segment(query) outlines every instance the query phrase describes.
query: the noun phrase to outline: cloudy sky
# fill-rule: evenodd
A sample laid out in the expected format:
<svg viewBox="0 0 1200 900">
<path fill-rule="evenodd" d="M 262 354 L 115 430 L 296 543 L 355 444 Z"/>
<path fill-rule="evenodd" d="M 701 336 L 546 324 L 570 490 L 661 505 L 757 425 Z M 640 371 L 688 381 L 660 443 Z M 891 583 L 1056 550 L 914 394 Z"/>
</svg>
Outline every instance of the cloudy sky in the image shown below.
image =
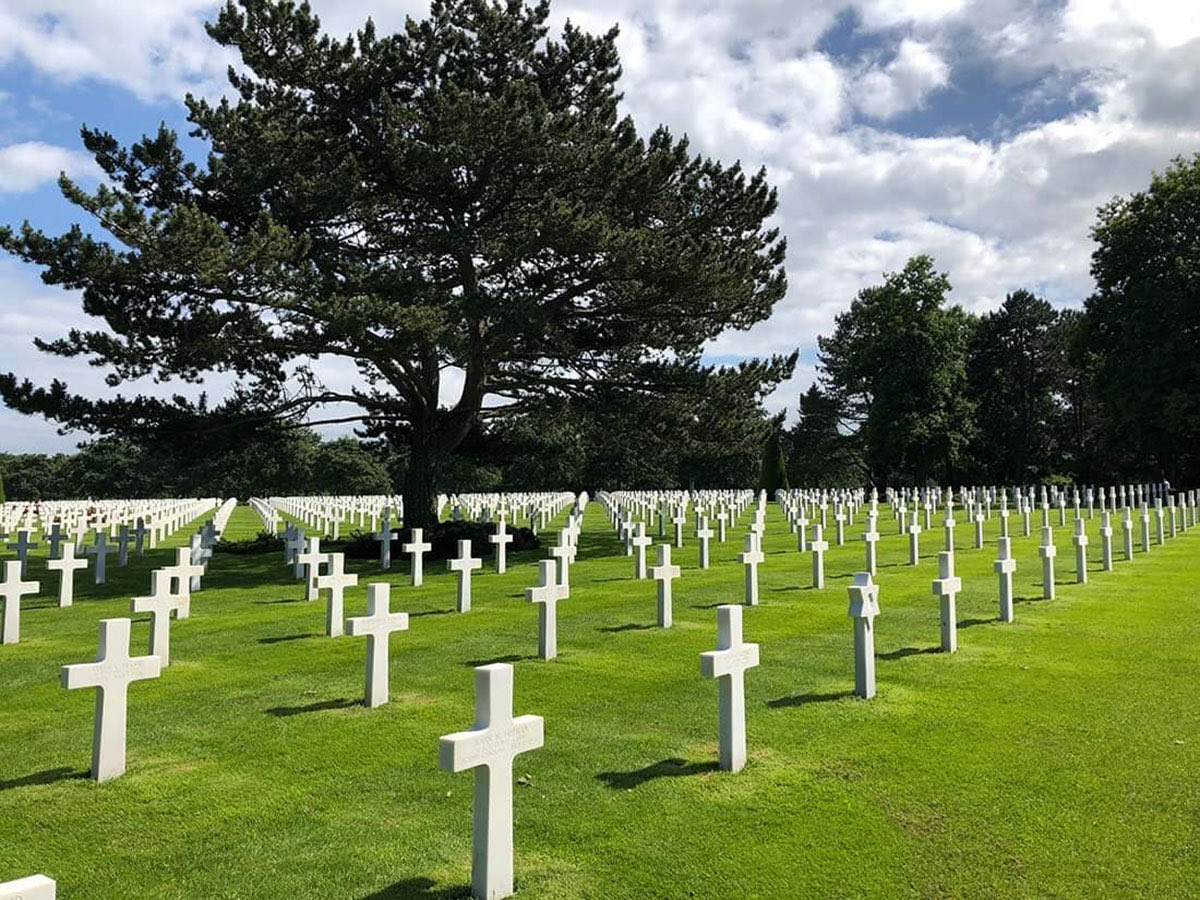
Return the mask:
<svg viewBox="0 0 1200 900">
<path fill-rule="evenodd" d="M 775 408 L 791 407 L 813 374 L 815 340 L 859 289 L 925 251 L 951 276 L 956 301 L 975 311 L 995 307 L 1013 288 L 1029 287 L 1059 305 L 1077 304 L 1090 292 L 1088 231 L 1098 204 L 1143 186 L 1176 155 L 1200 152 L 1200 4 L 1191 0 L 730 0 L 554 0 L 555 15 L 597 31 L 619 22 L 626 106 L 645 134 L 659 122 L 690 135 L 697 150 L 751 167 L 766 165 L 781 194 L 780 224 L 789 239 L 789 294 L 768 323 L 714 341 L 709 358 L 722 362 L 800 347 L 798 376 L 771 399 Z M 216 6 L 204 0 L 0 0 L 0 222 L 61 229 L 73 220 L 53 181 L 61 170 L 84 180 L 94 177 L 93 165 L 79 149 L 79 125 L 101 126 L 129 142 L 163 121 L 184 130 L 179 100 L 186 91 L 219 95 L 230 58 L 206 37 L 201 26 Z M 43 382 L 58 376 L 82 392 L 98 390 L 99 372 L 84 365 L 42 356 L 30 347 L 31 336 L 54 337 L 82 320 L 77 298 L 42 285 L 33 271 L 0 258 L 0 367 Z M 427 11 L 427 0 L 313 0 L 328 31 L 347 35 L 370 15 L 382 31 Z M 58 436 L 51 425 L 0 409 L 0 451 L 71 450 L 78 437 Z M 327 364 L 321 370 L 335 383 L 348 373 Z"/>
</svg>

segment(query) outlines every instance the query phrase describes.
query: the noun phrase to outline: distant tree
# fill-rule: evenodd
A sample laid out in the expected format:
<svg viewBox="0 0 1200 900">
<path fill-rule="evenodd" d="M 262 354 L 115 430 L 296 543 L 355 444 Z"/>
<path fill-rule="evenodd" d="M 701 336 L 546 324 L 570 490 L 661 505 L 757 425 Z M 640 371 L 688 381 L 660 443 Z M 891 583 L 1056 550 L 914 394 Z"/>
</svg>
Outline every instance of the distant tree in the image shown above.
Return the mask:
<svg viewBox="0 0 1200 900">
<path fill-rule="evenodd" d="M 789 489 L 789 485 L 785 457 L 780 436 L 781 422 L 776 422 L 764 444 L 758 484 L 759 489 L 766 492 L 768 499 L 773 500 L 777 491 Z"/>
<path fill-rule="evenodd" d="M 3 473 L 4 472 L 0 471 L 0 503 L 6 502 L 6 496 L 5 492 L 4 483 Z"/>
<path fill-rule="evenodd" d="M 65 492 L 62 471 L 69 457 L 63 455 L 27 454 L 0 455 L 0 468 L 5 474 L 7 495 L 10 500 L 19 501 L 65 499 L 76 495 Z"/>
<path fill-rule="evenodd" d="M 316 451 L 312 475 L 314 492 L 333 495 L 366 495 L 389 494 L 394 490 L 386 468 L 360 441 L 350 436 L 319 444 Z"/>
<path fill-rule="evenodd" d="M 979 478 L 992 481 L 1021 482 L 1039 481 L 1053 474 L 1063 474 L 1066 461 L 1061 450 L 1064 410 L 1060 399 L 1066 386 L 1066 358 L 1059 315 L 1048 302 L 1023 289 L 1009 294 L 999 309 L 981 316 L 969 344 L 967 369 L 969 396 L 975 408 L 975 428 L 971 454 Z"/>
<path fill-rule="evenodd" d="M 718 333 L 763 321 L 785 292 L 785 242 L 769 223 L 778 202 L 763 170 L 755 174 L 693 155 L 688 144 L 660 126 L 645 139 L 619 110 L 617 30 L 594 37 L 570 25 L 551 38 L 548 2 L 433 0 L 429 17 L 383 37 L 370 24 L 342 42 L 323 35 L 308 5 L 282 0 L 243 0 L 225 5 L 208 31 L 219 44 L 239 51 L 243 68 L 229 71 L 233 97 L 215 104 L 188 96 L 188 120 L 211 151 L 203 164 L 186 160 L 175 134 L 165 128 L 127 148 L 103 131 L 84 129 L 83 141 L 109 179 L 92 193 L 63 178 L 63 193 L 115 239 L 106 244 L 77 226 L 55 238 L 32 228 L 0 229 L 0 247 L 41 268 L 44 281 L 83 291 L 84 309 L 107 326 L 38 345 L 46 351 L 108 367 L 113 387 L 142 376 L 195 382 L 211 371 L 236 375 L 239 387 L 220 405 L 143 396 L 94 401 L 57 382 L 41 388 L 10 374 L 0 378 L 0 396 L 13 407 L 89 433 L 216 447 L 249 440 L 254 426 L 276 422 L 302 428 L 311 409 L 341 403 L 366 434 L 406 447 L 403 494 L 409 525 L 431 524 L 438 468 L 479 422 L 511 416 L 551 395 L 581 396 L 618 387 L 635 394 L 667 392 L 671 387 L 638 378 L 658 372 L 632 363 L 697 352 Z M 361 375 L 347 391 L 322 386 L 308 362 L 319 355 L 350 359 Z M 439 405 L 445 372 L 462 371 L 460 398 L 448 409 Z"/>
<path fill-rule="evenodd" d="M 1064 463 L 1062 471 L 1071 472 L 1077 482 L 1094 483 L 1107 480 L 1129 469 L 1127 465 L 1117 465 L 1118 455 L 1107 452 L 1103 446 L 1099 405 L 1096 398 L 1096 374 L 1099 356 L 1091 346 L 1089 335 L 1090 318 L 1083 310 L 1068 309 L 1060 312 L 1058 325 L 1059 341 L 1062 347 L 1063 372 L 1061 381 L 1062 403 L 1061 435 L 1058 444 Z"/>
<path fill-rule="evenodd" d="M 1157 478 L 1167 474 L 1176 485 L 1200 481 L 1200 276 L 1200 156 L 1188 160 L 1178 157 L 1163 173 L 1153 175 L 1149 190 L 1114 199 L 1100 209 L 1091 235 L 1096 243 L 1091 269 L 1097 291 L 1086 301 L 1088 348 L 1095 356 L 1095 384 L 1107 447 L 1112 460 L 1126 477 Z"/>
<path fill-rule="evenodd" d="M 862 289 L 847 311 L 837 316 L 833 335 L 818 338 L 821 388 L 835 403 L 860 440 L 869 474 L 875 484 L 902 482 L 954 481 L 968 462 L 965 452 L 971 436 L 971 407 L 965 391 L 967 346 L 974 322 L 960 307 L 944 305 L 951 285 L 945 275 L 935 272 L 932 258 L 923 255 L 912 258 L 900 272 L 887 274 L 883 284 Z"/>
<path fill-rule="evenodd" d="M 800 398 L 797 423 L 787 434 L 789 483 L 797 487 L 837 487 L 862 482 L 863 465 L 855 436 L 843 433 L 838 405 L 814 382 Z"/>
</svg>

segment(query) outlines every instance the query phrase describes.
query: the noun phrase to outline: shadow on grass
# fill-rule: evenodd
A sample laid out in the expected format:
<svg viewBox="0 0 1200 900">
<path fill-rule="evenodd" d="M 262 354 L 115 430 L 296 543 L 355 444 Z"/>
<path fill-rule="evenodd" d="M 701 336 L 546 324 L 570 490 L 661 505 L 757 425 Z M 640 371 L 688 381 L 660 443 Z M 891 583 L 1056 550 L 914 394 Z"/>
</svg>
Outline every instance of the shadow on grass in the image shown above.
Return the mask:
<svg viewBox="0 0 1200 900">
<path fill-rule="evenodd" d="M 666 777 L 687 777 L 719 770 L 718 762 L 689 763 L 680 758 L 670 758 L 658 762 L 644 768 L 627 772 L 606 772 L 597 774 L 596 779 L 602 781 L 610 788 L 616 790 L 629 790 L 656 779 Z"/>
<path fill-rule="evenodd" d="M 978 618 L 959 621 L 956 627 L 959 629 L 968 628 L 976 626 L 993 624 L 999 622 L 999 618 L 991 618 L 983 619 Z"/>
<path fill-rule="evenodd" d="M 287 717 L 314 712 L 344 709 L 360 705 L 362 700 L 345 698 L 321 701 L 303 706 L 285 707 L 276 707 L 265 710 L 267 714 L 277 717 Z"/>
<path fill-rule="evenodd" d="M 655 628 L 655 625 L 639 623 L 627 623 L 623 625 L 603 627 L 597 629 L 598 631 L 606 633 L 616 633 L 632 631 L 647 630 Z"/>
<path fill-rule="evenodd" d="M 526 655 L 511 654 L 488 659 L 474 660 L 470 660 L 463 663 L 464 666 L 474 668 L 487 665 L 506 663 L 512 663 L 536 658 L 534 656 Z"/>
<path fill-rule="evenodd" d="M 89 774 L 87 771 L 81 771 L 66 767 L 60 767 L 0 782 L 0 792 L 21 787 L 52 784 L 62 781 L 74 780 L 87 778 Z"/>
<path fill-rule="evenodd" d="M 935 646 L 922 648 L 912 647 L 907 647 L 886 653 L 877 654 L 877 659 L 888 660 L 896 660 L 905 658 L 910 656 L 928 654 L 936 654 L 940 652 L 940 647 Z"/>
<path fill-rule="evenodd" d="M 267 645 L 319 637 L 317 633 L 303 633 L 289 635 L 259 638 L 257 643 Z"/>
<path fill-rule="evenodd" d="M 268 600 L 257 600 L 252 602 L 258 605 L 269 605 L 287 603 L 294 603 L 301 602 L 300 598 L 280 598 L 282 599 Z"/>
<path fill-rule="evenodd" d="M 730 601 L 725 602 L 721 602 L 705 604 L 695 604 L 691 606 L 692 609 L 703 610 L 711 610 L 716 609 L 724 605 L 730 605 Z"/>
<path fill-rule="evenodd" d="M 433 616 L 450 614 L 456 611 L 453 609 L 439 609 L 437 610 L 428 610 L 409 613 L 410 618 L 426 616 Z"/>
<path fill-rule="evenodd" d="M 1019 604 L 1025 604 L 1046 602 L 1056 598 L 1048 598 L 1040 596 L 1029 596 L 1027 597 L 1018 597 L 1013 599 L 1014 605 Z"/>
<path fill-rule="evenodd" d="M 853 691 L 847 690 L 837 692 L 811 693 L 780 698 L 768 701 L 766 705 L 770 708 L 785 708 L 806 705 L 804 704 L 831 702 L 855 696 Z"/>
<path fill-rule="evenodd" d="M 456 898 L 467 898 L 471 896 L 470 887 L 466 885 L 439 888 L 431 878 L 417 877 L 403 880 L 381 890 L 364 896 L 360 900 L 456 900 Z"/>
</svg>

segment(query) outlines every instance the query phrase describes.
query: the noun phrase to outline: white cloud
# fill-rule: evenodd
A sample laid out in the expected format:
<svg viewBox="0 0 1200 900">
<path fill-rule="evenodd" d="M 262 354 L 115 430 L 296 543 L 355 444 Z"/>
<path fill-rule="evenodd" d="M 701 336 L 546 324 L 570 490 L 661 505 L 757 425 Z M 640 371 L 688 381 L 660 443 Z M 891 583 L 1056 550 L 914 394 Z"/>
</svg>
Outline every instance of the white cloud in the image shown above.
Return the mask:
<svg viewBox="0 0 1200 900">
<path fill-rule="evenodd" d="M 894 58 L 883 67 L 872 67 L 860 76 L 855 86 L 856 105 L 866 114 L 874 118 L 885 120 L 920 106 L 928 94 L 949 82 L 950 66 L 927 44 L 906 38 L 902 40 Z"/>
<path fill-rule="evenodd" d="M 31 141 L 0 147 L 0 194 L 28 192 L 56 179 L 62 171 L 72 176 L 96 177 L 101 173 L 93 158 L 86 153 L 36 141 Z"/>
</svg>

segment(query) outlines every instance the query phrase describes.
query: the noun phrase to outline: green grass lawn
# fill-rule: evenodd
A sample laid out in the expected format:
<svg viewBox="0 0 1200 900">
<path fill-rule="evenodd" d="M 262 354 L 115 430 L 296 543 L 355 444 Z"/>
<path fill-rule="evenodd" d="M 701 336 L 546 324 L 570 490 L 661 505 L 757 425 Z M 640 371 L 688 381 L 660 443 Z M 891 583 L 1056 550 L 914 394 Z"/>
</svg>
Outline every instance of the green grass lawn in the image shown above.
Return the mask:
<svg viewBox="0 0 1200 900">
<path fill-rule="evenodd" d="M 465 896 L 470 872 L 471 776 L 437 770 L 438 737 L 471 726 L 473 666 L 496 660 L 515 663 L 515 712 L 544 715 L 546 746 L 518 758 L 515 819 L 517 891 L 527 898 L 735 898 L 951 896 L 1194 896 L 1200 881 L 1200 625 L 1200 528 L 1101 573 L 1098 516 L 1090 522 L 1091 584 L 1075 586 L 1070 528 L 1058 528 L 1058 600 L 1042 602 L 1036 538 L 1017 538 L 1016 623 L 997 623 L 994 517 L 984 550 L 971 550 L 972 526 L 958 527 L 959 653 L 939 655 L 937 600 L 931 593 L 941 528 L 924 533 L 920 567 L 907 567 L 907 542 L 885 509 L 880 524 L 877 698 L 853 699 L 852 625 L 846 614 L 848 580 L 864 559 L 859 516 L 844 547 L 829 550 L 825 590 L 810 589 L 810 555 L 799 554 L 777 507 L 769 512 L 759 608 L 745 612 L 745 639 L 761 644 L 762 665 L 746 674 L 749 765 L 737 776 L 716 771 L 716 686 L 698 675 L 698 653 L 715 645 L 715 605 L 741 601 L 742 570 L 735 560 L 749 516 L 713 552 L 713 568 L 700 573 L 689 528 L 670 631 L 654 628 L 655 584 L 636 581 L 599 503 L 588 507 L 570 599 L 559 604 L 559 660 L 537 661 L 536 609 L 522 600 L 542 553 L 511 555 L 508 575 L 478 574 L 471 613 L 453 614 L 454 581 L 436 563 L 416 590 L 399 564 L 385 577 L 370 562 L 349 565 L 364 578 L 347 594 L 347 616 L 364 613 L 367 580 L 390 579 L 394 608 L 411 612 L 411 630 L 392 635 L 392 703 L 374 711 L 361 706 L 365 640 L 323 637 L 324 601 L 309 604 L 279 556 L 216 555 L 188 620 L 172 624 L 172 664 L 159 679 L 130 687 L 127 775 L 102 786 L 88 781 L 94 691 L 63 691 L 58 667 L 95 658 L 98 619 L 128 615 L 129 597 L 149 589 L 149 571 L 172 556 L 166 548 L 133 561 L 102 589 L 80 576 L 74 608 L 57 609 L 55 575 L 22 611 L 22 644 L 0 648 L 0 881 L 41 871 L 59 880 L 60 898 L 444 898 Z M 254 534 L 258 518 L 241 506 L 230 523 L 230 536 Z M 137 615 L 133 632 L 137 652 L 145 652 L 148 616 Z"/>
</svg>

